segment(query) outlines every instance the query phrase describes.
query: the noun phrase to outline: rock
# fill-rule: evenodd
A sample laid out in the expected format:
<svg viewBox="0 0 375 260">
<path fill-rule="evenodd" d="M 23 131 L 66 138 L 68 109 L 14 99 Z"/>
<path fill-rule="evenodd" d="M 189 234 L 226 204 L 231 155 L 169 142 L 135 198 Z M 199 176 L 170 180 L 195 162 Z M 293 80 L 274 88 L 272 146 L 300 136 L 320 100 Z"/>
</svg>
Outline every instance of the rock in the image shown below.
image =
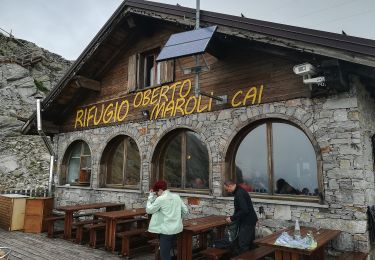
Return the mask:
<svg viewBox="0 0 375 260">
<path fill-rule="evenodd" d="M 44 186 L 48 183 L 49 171 L 49 155 L 45 146 L 39 136 L 22 136 L 20 130 L 24 123 L 17 118 L 27 118 L 32 114 L 35 109 L 35 100 L 33 96 L 38 92 L 45 96 L 52 87 L 54 87 L 72 63 L 64 59 L 60 56 L 49 52 L 40 48 L 32 43 L 18 39 L 17 41 L 12 40 L 4 36 L 0 32 L 0 55 L 6 56 L 17 55 L 27 52 L 31 49 L 36 51 L 43 57 L 42 61 L 27 67 L 14 63 L 1 63 L 0 66 L 0 174 L 0 191 L 4 189 L 29 189 Z M 34 82 L 42 82 L 43 90 L 39 89 Z"/>
</svg>

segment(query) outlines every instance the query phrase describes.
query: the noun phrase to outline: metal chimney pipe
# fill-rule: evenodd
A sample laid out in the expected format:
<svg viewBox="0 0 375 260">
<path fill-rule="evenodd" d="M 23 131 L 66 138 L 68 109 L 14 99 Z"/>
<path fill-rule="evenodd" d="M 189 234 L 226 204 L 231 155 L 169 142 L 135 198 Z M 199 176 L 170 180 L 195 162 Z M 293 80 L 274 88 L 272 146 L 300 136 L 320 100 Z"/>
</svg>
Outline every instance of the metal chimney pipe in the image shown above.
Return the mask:
<svg viewBox="0 0 375 260">
<path fill-rule="evenodd" d="M 42 129 L 41 109 L 41 101 L 42 97 L 40 96 L 35 96 L 36 100 L 37 112 L 36 110 L 37 118 L 37 131 L 38 133 L 42 138 L 50 154 L 50 160 L 49 175 L 48 190 L 50 197 L 52 193 L 53 179 L 53 174 L 55 155 L 54 151 L 50 140 L 45 134 Z"/>
<path fill-rule="evenodd" d="M 49 175 L 48 190 L 49 196 L 52 196 L 52 191 L 53 181 L 53 177 L 54 161 L 54 155 L 51 155 L 50 158 L 50 162 Z"/>
<path fill-rule="evenodd" d="M 42 131 L 41 113 L 41 98 L 42 97 L 38 96 L 36 98 L 36 103 L 37 109 L 36 114 L 37 112 L 37 132 Z"/>
<path fill-rule="evenodd" d="M 195 29 L 199 29 L 200 27 L 200 0 L 196 0 L 196 22 Z"/>
</svg>

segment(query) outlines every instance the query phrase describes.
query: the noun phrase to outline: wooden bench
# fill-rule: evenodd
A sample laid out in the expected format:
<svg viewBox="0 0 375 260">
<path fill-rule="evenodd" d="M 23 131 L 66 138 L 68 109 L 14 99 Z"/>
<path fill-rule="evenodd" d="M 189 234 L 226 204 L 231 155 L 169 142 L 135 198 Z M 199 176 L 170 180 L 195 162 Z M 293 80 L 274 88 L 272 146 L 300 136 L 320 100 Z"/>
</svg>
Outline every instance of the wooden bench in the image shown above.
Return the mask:
<svg viewBox="0 0 375 260">
<path fill-rule="evenodd" d="M 44 219 L 44 220 L 47 226 L 47 237 L 52 238 L 56 235 L 61 233 L 62 235 L 63 231 L 64 230 L 59 231 L 55 231 L 55 222 L 58 221 L 64 221 L 65 217 L 63 216 L 51 216 Z"/>
<path fill-rule="evenodd" d="M 202 254 L 208 258 L 210 260 L 217 260 L 221 259 L 221 258 L 226 256 L 227 258 L 230 254 L 230 249 L 224 249 L 211 247 L 207 247 L 205 250 L 201 251 L 201 255 Z"/>
<path fill-rule="evenodd" d="M 83 235 L 84 231 L 87 230 L 89 234 L 89 245 L 94 248 L 98 247 L 97 246 L 97 242 L 102 240 L 98 240 L 99 234 L 99 233 L 103 232 L 104 233 L 106 228 L 106 224 L 100 220 L 97 220 L 93 221 L 93 220 L 88 224 L 84 224 L 82 227 L 82 232 L 80 229 L 81 234 L 77 234 L 80 236 Z M 131 224 L 133 223 L 137 223 L 138 219 L 124 219 L 126 220 L 121 220 L 116 223 L 119 225 L 125 225 L 125 229 L 127 228 L 126 226 Z M 81 240 L 82 242 L 82 238 L 78 238 Z"/>
<path fill-rule="evenodd" d="M 156 239 L 149 240 L 148 242 L 154 249 L 154 259 L 156 260 L 160 260 L 160 243 L 159 239 L 156 238 Z"/>
<path fill-rule="evenodd" d="M 87 230 L 88 230 L 89 236 L 89 244 L 92 248 L 96 248 L 97 247 L 98 237 L 99 237 L 98 234 L 99 232 L 103 232 L 104 234 L 105 230 L 106 224 L 104 223 L 99 223 L 97 224 L 93 223 L 91 224 L 87 224 L 82 227 Z M 104 235 L 103 236 L 103 242 L 104 240 Z"/>
<path fill-rule="evenodd" d="M 56 231 L 55 228 L 55 222 L 60 221 L 64 221 L 65 219 L 65 214 L 58 214 L 58 212 L 53 215 L 44 219 L 45 222 L 47 226 L 47 237 L 52 238 L 56 236 L 58 234 L 62 234 L 63 232 L 63 230 Z M 73 218 L 78 219 L 81 217 L 92 216 L 92 213 L 79 213 L 81 214 L 77 214 L 73 215 Z"/>
<path fill-rule="evenodd" d="M 125 256 L 129 256 L 130 254 L 130 239 L 136 236 L 138 236 L 146 232 L 148 230 L 145 228 L 138 228 L 136 229 L 130 230 L 122 232 L 117 233 L 116 236 L 120 238 L 121 238 L 121 255 Z"/>
<path fill-rule="evenodd" d="M 264 257 L 274 253 L 276 251 L 273 248 L 264 246 L 260 246 L 260 247 L 253 249 L 235 257 L 231 258 L 231 260 L 247 260 L 249 259 L 256 260 L 264 258 Z"/>
<path fill-rule="evenodd" d="M 341 260 L 365 260 L 368 254 L 367 253 L 359 252 L 344 252 L 344 253 L 334 259 Z"/>
<path fill-rule="evenodd" d="M 80 244 L 83 242 L 84 234 L 84 230 L 85 232 L 84 226 L 88 224 L 98 224 L 104 221 L 100 219 L 91 219 L 89 220 L 83 220 L 74 222 L 73 225 L 76 229 L 76 237 L 75 242 L 79 244 Z"/>
</svg>

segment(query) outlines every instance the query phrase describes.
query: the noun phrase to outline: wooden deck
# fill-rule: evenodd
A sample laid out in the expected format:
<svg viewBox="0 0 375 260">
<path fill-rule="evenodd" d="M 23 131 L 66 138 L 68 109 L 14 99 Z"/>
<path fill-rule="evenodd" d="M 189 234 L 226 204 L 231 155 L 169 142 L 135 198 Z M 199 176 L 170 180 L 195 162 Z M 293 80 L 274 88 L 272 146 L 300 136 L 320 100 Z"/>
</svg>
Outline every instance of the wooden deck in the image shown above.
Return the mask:
<svg viewBox="0 0 375 260">
<path fill-rule="evenodd" d="M 102 249 L 93 249 L 85 245 L 80 245 L 58 238 L 50 239 L 52 238 L 47 238 L 45 233 L 40 234 L 22 233 L 24 232 L 14 231 L 10 232 L 0 229 L 0 246 L 8 247 L 12 249 L 11 257 L 8 259 L 15 260 L 21 259 L 36 260 L 68 260 L 72 259 L 81 260 L 91 259 L 89 260 L 100 259 L 112 260 L 125 259 L 114 253 L 107 252 Z M 131 257 L 135 260 L 153 260 L 153 254 L 142 254 L 142 255 Z"/>
</svg>

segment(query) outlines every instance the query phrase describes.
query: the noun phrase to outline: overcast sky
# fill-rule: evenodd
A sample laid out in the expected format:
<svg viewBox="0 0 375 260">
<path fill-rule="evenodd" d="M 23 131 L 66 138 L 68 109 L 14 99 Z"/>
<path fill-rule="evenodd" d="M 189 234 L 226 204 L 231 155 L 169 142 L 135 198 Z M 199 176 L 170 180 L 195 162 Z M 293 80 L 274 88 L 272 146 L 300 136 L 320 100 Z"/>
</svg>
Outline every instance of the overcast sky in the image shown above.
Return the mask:
<svg viewBox="0 0 375 260">
<path fill-rule="evenodd" d="M 15 37 L 27 40 L 35 43 L 39 46 L 72 60 L 76 59 L 120 4 L 122 0 L 0 0 L 0 29 L 12 33 Z M 260 0 L 201 0 L 201 9 L 241 16 L 241 13 L 250 18 L 267 21 L 339 33 L 343 30 L 349 35 L 365 38 L 375 39 L 375 0 Z M 195 0 L 157 0 L 161 2 L 175 5 L 177 3 L 183 6 L 195 7 Z"/>
</svg>

